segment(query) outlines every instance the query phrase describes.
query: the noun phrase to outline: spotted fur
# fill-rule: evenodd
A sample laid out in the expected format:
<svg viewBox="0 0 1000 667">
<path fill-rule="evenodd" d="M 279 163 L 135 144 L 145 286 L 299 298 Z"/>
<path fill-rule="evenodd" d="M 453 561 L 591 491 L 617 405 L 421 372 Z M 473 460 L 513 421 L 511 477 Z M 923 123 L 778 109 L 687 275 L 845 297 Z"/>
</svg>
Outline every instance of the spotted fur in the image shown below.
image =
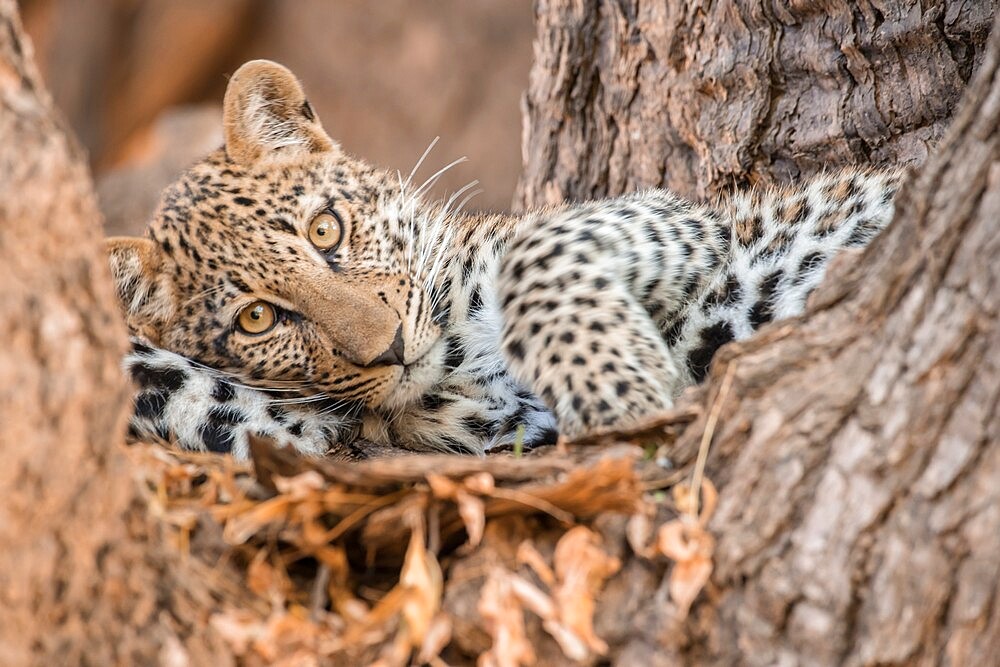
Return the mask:
<svg viewBox="0 0 1000 667">
<path fill-rule="evenodd" d="M 476 452 L 553 442 L 558 431 L 573 437 L 630 423 L 671 406 L 681 389 L 703 378 L 718 347 L 746 337 L 771 320 L 798 315 L 838 249 L 864 246 L 891 220 L 897 173 L 855 170 L 820 176 L 796 187 L 737 193 L 710 205 L 693 205 L 661 189 L 514 216 L 461 214 L 455 202 L 424 202 L 424 187 L 346 155 L 324 133 L 293 76 L 278 65 L 257 61 L 234 75 L 226 101 L 227 146 L 196 165 L 167 190 L 145 240 L 111 240 L 108 250 L 129 326 L 140 342 L 124 363 L 139 388 L 131 426 L 137 436 L 174 440 L 183 447 L 246 454 L 248 433 L 266 433 L 309 454 L 356 459 L 393 450 Z M 343 219 L 344 241 L 331 254 L 318 251 L 305 234 L 311 219 L 325 209 Z M 234 323 L 240 308 L 259 299 L 275 305 L 280 321 L 264 335 L 247 336 Z"/>
</svg>

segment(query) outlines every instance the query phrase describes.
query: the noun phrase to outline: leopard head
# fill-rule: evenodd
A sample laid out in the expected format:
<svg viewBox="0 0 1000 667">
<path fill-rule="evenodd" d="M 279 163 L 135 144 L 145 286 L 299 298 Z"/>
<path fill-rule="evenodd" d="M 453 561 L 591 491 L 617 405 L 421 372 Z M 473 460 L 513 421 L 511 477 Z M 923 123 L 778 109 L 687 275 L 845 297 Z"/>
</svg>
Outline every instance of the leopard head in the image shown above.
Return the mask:
<svg viewBox="0 0 1000 667">
<path fill-rule="evenodd" d="M 253 386 L 303 394 L 318 393 L 364 407 L 394 409 L 414 401 L 441 377 L 444 349 L 433 306 L 435 276 L 447 247 L 443 208 L 422 202 L 398 173 L 382 171 L 344 153 L 325 131 L 293 73 L 269 60 L 244 64 L 230 79 L 223 104 L 225 146 L 195 165 L 166 190 L 144 238 L 111 238 L 105 244 L 129 330 L 160 346 L 226 372 Z"/>
</svg>

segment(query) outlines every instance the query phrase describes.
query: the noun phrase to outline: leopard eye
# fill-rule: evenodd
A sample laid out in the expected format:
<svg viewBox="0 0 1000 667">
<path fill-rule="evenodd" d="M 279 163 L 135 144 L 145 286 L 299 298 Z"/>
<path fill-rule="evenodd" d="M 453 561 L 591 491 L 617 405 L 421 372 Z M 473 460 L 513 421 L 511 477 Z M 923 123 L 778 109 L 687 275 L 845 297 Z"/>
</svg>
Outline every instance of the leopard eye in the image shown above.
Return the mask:
<svg viewBox="0 0 1000 667">
<path fill-rule="evenodd" d="M 343 232 L 342 221 L 336 213 L 328 210 L 316 216 L 311 222 L 308 233 L 310 241 L 320 250 L 327 252 L 336 249 L 342 240 Z"/>
<path fill-rule="evenodd" d="M 263 301 L 255 301 L 241 310 L 238 316 L 238 325 L 243 332 L 253 335 L 261 334 L 271 329 L 274 325 L 277 319 L 276 313 L 273 306 Z"/>
</svg>

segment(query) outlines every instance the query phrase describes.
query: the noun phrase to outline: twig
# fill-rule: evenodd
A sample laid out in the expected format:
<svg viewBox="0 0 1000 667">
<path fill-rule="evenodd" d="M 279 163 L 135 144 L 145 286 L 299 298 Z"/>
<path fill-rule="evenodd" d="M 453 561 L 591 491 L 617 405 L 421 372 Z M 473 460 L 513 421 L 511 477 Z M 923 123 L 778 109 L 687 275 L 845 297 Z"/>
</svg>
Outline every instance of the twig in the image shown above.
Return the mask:
<svg viewBox="0 0 1000 667">
<path fill-rule="evenodd" d="M 714 433 L 722 406 L 729 393 L 736 367 L 735 362 L 731 362 L 728 367 L 721 386 L 710 411 L 701 439 L 697 458 L 691 481 L 690 490 L 694 517 L 698 516 L 701 485 L 709 449 Z"/>
<path fill-rule="evenodd" d="M 432 502 L 427 512 L 428 538 L 427 550 L 435 555 L 439 555 L 441 545 L 440 530 L 441 532 L 440 508 L 437 502 Z"/>
<path fill-rule="evenodd" d="M 331 574 L 331 570 L 327 564 L 321 563 L 314 581 L 310 596 L 310 619 L 316 623 L 319 619 L 320 612 L 325 609 L 328 601 L 328 595 L 327 590 Z"/>
<path fill-rule="evenodd" d="M 490 497 L 512 501 L 546 513 L 567 525 L 572 525 L 575 521 L 574 515 L 543 499 L 529 494 L 512 489 L 500 488 L 495 488 L 487 494 Z"/>
<path fill-rule="evenodd" d="M 358 508 L 335 524 L 324 536 L 325 543 L 329 543 L 337 540 L 364 518 L 375 511 L 383 507 L 393 504 L 397 500 L 411 493 L 408 489 L 402 489 L 394 493 L 386 495 Z"/>
</svg>

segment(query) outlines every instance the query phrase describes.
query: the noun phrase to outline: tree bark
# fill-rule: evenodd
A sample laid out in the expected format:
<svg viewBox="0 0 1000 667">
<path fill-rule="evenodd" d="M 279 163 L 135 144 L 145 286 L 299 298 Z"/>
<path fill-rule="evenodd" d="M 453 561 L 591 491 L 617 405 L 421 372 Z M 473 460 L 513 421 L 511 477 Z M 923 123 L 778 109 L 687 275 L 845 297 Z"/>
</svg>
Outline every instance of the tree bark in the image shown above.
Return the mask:
<svg viewBox="0 0 1000 667">
<path fill-rule="evenodd" d="M 206 575 L 180 565 L 175 549 L 166 549 L 144 508 L 137 504 L 133 473 L 117 444 L 122 441 L 127 394 L 118 363 L 127 342 L 100 244 L 100 222 L 91 183 L 81 151 L 65 132 L 38 75 L 13 0 L 0 0 L 0 298 L 6 315 L 0 323 L 0 443 L 4 460 L 0 477 L 0 664 L 155 664 L 187 657 L 200 664 L 223 664 L 230 652 L 215 638 L 205 636 L 193 621 L 215 605 L 212 591 L 202 584 Z"/>
<path fill-rule="evenodd" d="M 822 13 L 737 0 L 702 11 L 703 3 L 583 3 L 555 0 L 537 3 L 536 63 L 525 103 L 525 169 L 517 203 L 527 207 L 560 199 L 617 193 L 634 187 L 663 184 L 689 196 L 706 196 L 729 184 L 801 175 L 845 163 L 888 164 L 919 160 L 950 123 L 951 130 L 897 201 L 896 222 L 863 255 L 840 258 L 802 319 L 775 323 L 750 340 L 721 350 L 707 384 L 689 393 L 680 407 L 700 406 L 702 415 L 678 439 L 672 452 L 678 464 L 693 459 L 713 405 L 722 414 L 712 441 L 708 474 L 720 488 L 720 505 L 709 527 L 718 540 L 712 582 L 684 622 L 640 570 L 628 566 L 607 588 L 615 599 L 632 589 L 633 624 L 604 623 L 616 663 L 633 664 L 992 664 L 1000 643 L 1000 412 L 1000 325 L 1000 127 L 1000 30 L 984 43 L 993 6 L 908 2 L 826 6 Z M 978 70 L 953 121 L 953 109 L 975 66 Z"/>
<path fill-rule="evenodd" d="M 981 57 L 996 3 L 949 0 L 883 2 L 763 3 L 753 0 L 706 3 L 687 0 L 536 0 L 535 58 L 523 104 L 523 171 L 514 200 L 514 208 L 531 208 L 570 199 L 590 199 L 658 185 L 688 197 L 704 199 L 726 188 L 777 178 L 786 180 L 848 163 L 898 164 L 922 161 L 947 127 L 956 104 Z"/>
<path fill-rule="evenodd" d="M 1000 342 L 1000 238 L 996 222 L 1000 219 L 1000 33 L 994 35 L 989 54 L 942 146 L 898 200 L 896 222 L 865 256 L 831 276 L 802 325 L 775 326 L 741 350 L 732 348 L 715 371 L 735 363 L 734 401 L 722 408 L 727 420 L 715 444 L 717 477 L 730 480 L 712 528 L 720 535 L 716 581 L 730 590 L 716 607 L 721 622 L 740 620 L 739 642 L 764 660 L 792 655 L 833 664 L 920 664 L 943 661 L 974 665 L 996 660 L 1000 639 L 1000 485 L 1000 362 L 995 352 Z"/>
</svg>

